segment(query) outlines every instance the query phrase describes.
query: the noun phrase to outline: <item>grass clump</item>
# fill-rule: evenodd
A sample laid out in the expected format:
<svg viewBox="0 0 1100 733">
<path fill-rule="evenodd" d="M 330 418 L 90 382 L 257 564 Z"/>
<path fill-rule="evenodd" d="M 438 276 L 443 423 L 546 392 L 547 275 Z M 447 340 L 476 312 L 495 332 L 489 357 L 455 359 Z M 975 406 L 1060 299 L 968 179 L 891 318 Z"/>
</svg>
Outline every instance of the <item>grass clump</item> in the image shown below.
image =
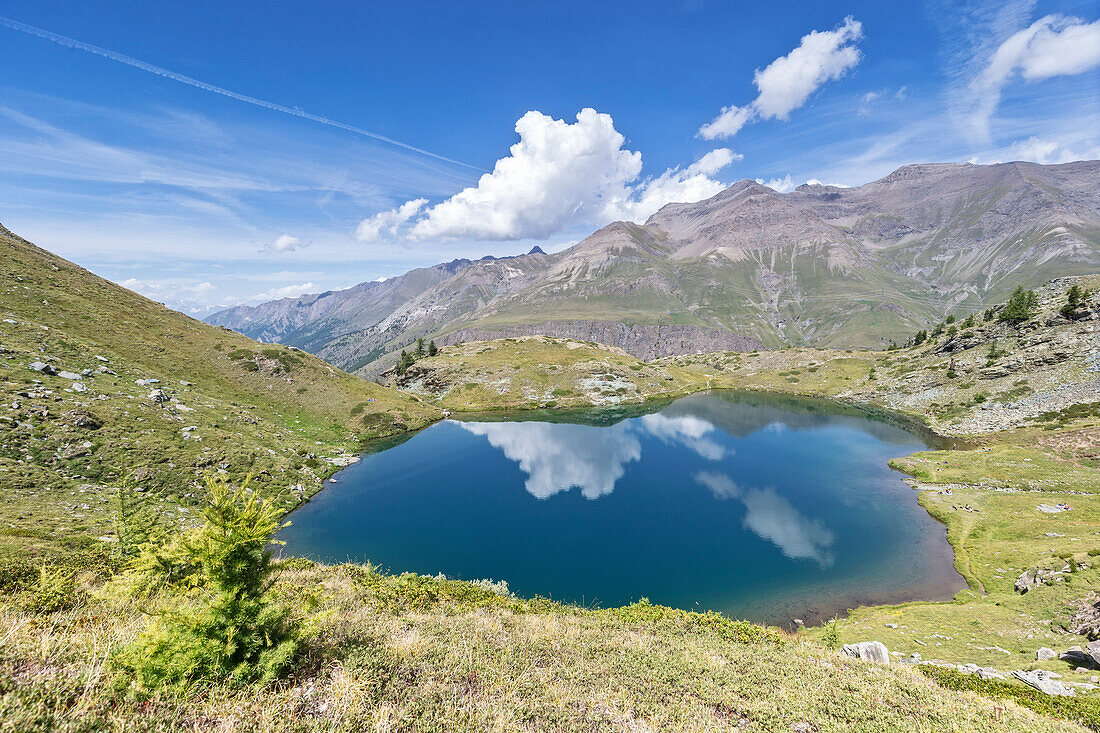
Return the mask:
<svg viewBox="0 0 1100 733">
<path fill-rule="evenodd" d="M 715 612 L 694 612 L 650 604 L 649 599 L 644 598 L 628 606 L 596 611 L 597 615 L 609 617 L 631 625 L 638 625 L 667 632 L 684 633 L 704 633 L 729 641 L 742 644 L 763 644 L 783 645 L 783 637 L 775 630 L 744 621 L 735 620 Z"/>
</svg>

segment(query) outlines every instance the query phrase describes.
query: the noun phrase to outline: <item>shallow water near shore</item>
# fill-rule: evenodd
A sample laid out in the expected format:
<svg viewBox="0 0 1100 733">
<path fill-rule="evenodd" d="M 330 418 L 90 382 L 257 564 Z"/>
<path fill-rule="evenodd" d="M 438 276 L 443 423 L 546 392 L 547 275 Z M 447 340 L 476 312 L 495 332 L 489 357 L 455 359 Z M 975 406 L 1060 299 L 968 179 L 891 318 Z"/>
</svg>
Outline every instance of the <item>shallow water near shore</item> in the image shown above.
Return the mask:
<svg viewBox="0 0 1100 733">
<path fill-rule="evenodd" d="M 796 617 L 815 624 L 859 605 L 950 598 L 966 584 L 954 569 L 945 529 L 919 506 L 916 494 L 886 462 L 928 446 L 929 437 L 845 406 L 825 401 L 746 393 L 714 392 L 686 397 L 649 412 L 603 410 L 505 415 L 438 423 L 393 446 L 366 455 L 291 516 L 292 525 L 280 533 L 284 554 L 331 562 L 367 560 L 392 572 L 408 571 L 466 579 L 505 579 L 514 593 L 588 605 L 618 606 L 646 597 L 654 603 L 695 610 L 711 610 L 759 622 L 784 624 Z"/>
</svg>

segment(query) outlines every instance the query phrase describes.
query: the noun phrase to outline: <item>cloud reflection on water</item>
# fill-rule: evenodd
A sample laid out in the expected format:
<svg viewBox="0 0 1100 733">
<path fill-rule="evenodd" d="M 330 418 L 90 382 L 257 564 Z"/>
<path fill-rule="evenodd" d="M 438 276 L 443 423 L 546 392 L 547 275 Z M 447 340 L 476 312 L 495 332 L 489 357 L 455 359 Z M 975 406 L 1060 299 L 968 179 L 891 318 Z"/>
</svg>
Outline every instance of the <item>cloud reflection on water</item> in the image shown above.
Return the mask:
<svg viewBox="0 0 1100 733">
<path fill-rule="evenodd" d="M 577 486 L 589 501 L 610 494 L 630 463 L 641 459 L 642 450 L 639 434 L 648 434 L 668 444 L 681 444 L 709 461 L 719 461 L 727 455 L 728 450 L 707 435 L 717 429 L 712 423 L 693 415 L 670 417 L 655 413 L 607 427 L 535 422 L 456 423 L 464 430 L 484 437 L 527 474 L 525 489 L 537 499 L 545 499 Z M 775 545 L 786 557 L 797 560 L 810 559 L 825 567 L 833 563 L 831 550 L 836 535 L 819 521 L 805 516 L 774 489 L 742 488 L 726 474 L 714 470 L 695 473 L 695 480 L 710 490 L 718 500 L 737 500 L 745 506 L 743 527 Z"/>
<path fill-rule="evenodd" d="M 508 459 L 515 461 L 528 476 L 525 486 L 527 491 L 540 500 L 578 486 L 586 499 L 595 499 L 611 493 L 618 479 L 624 475 L 626 464 L 641 459 L 641 444 L 638 435 L 647 433 L 667 444 L 682 444 L 707 460 L 718 461 L 728 454 L 728 450 L 707 435 L 717 429 L 708 421 L 691 415 L 671 417 L 656 413 L 605 428 L 561 423 L 517 422 L 482 423 L 474 422 L 457 422 L 467 432 L 486 437 L 491 445 L 501 450 Z"/>
<path fill-rule="evenodd" d="M 701 418 L 691 415 L 675 417 L 668 417 L 660 413 L 644 415 L 639 422 L 649 433 L 667 443 L 679 443 L 693 450 L 707 460 L 718 461 L 725 457 L 727 449 L 706 436 L 716 428 L 713 424 Z"/>
<path fill-rule="evenodd" d="M 464 429 L 474 434 L 485 436 L 491 445 L 502 450 L 506 457 L 516 462 L 528 476 L 525 486 L 528 492 L 541 500 L 576 486 L 588 500 L 612 493 L 616 481 L 625 473 L 625 464 L 641 458 L 641 444 L 626 422 L 607 428 L 551 423 L 523 422 L 501 422 L 497 423 L 457 423 Z"/>
<path fill-rule="evenodd" d="M 784 555 L 792 559 L 813 559 L 825 568 L 833 563 L 833 557 L 830 549 L 835 541 L 834 533 L 817 520 L 805 516 L 773 489 L 741 488 L 727 475 L 716 472 L 699 472 L 694 478 L 710 490 L 716 498 L 723 500 L 735 499 L 742 502 L 747 510 L 742 525 L 759 536 L 775 544 Z"/>
</svg>

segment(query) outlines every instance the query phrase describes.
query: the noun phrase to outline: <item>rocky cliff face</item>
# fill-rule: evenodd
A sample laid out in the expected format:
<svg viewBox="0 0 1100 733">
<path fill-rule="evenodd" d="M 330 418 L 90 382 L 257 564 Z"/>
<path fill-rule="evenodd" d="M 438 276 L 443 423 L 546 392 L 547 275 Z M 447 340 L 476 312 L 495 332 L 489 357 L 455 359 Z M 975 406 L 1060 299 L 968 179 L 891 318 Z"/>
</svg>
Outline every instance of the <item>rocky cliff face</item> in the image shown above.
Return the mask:
<svg viewBox="0 0 1100 733">
<path fill-rule="evenodd" d="M 255 336 L 306 348 L 343 367 L 373 375 L 393 361 L 389 355 L 422 335 L 448 343 L 467 338 L 542 333 L 609 343 L 642 357 L 762 345 L 882 346 L 952 312 L 965 315 L 1004 299 L 1017 284 L 1034 286 L 1056 277 L 1100 271 L 1100 161 L 1050 166 L 1016 163 L 987 166 L 952 164 L 906 166 L 880 180 L 853 189 L 805 184 L 787 195 L 746 180 L 703 202 L 665 206 L 642 225 L 617 221 L 565 251 L 548 255 L 538 250 L 520 257 L 455 262 L 411 272 L 389 282 L 217 313 L 208 320 Z"/>
</svg>

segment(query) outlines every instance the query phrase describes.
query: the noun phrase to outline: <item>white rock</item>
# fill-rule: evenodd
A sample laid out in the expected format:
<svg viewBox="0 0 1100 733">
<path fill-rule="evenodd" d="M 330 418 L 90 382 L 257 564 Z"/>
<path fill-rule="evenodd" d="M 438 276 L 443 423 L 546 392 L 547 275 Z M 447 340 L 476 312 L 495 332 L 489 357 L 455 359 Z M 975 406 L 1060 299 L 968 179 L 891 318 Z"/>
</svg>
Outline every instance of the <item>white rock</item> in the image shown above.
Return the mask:
<svg viewBox="0 0 1100 733">
<path fill-rule="evenodd" d="M 882 643 L 878 641 L 865 641 L 854 644 L 847 644 L 842 647 L 840 653 L 843 656 L 869 661 L 881 664 L 889 664 L 890 658 L 889 652 L 886 646 Z"/>
</svg>

